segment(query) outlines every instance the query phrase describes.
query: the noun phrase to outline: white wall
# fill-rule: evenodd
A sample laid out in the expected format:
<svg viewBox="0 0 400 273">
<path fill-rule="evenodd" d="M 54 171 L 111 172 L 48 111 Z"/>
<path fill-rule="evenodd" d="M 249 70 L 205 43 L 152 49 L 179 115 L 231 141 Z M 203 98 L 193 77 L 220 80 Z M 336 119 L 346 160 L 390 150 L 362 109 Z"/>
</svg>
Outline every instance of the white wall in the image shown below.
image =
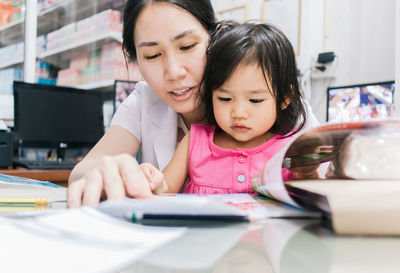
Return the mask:
<svg viewBox="0 0 400 273">
<path fill-rule="evenodd" d="M 323 122 L 326 118 L 326 87 L 362 83 L 391 80 L 395 79 L 400 80 L 400 52 L 399 46 L 395 47 L 395 40 L 400 46 L 399 35 L 395 36 L 396 17 L 400 18 L 400 0 L 302 0 L 301 36 L 300 45 L 300 54 L 298 58 L 299 69 L 309 78 L 311 71 L 312 60 L 321 52 L 334 51 L 338 57 L 333 66 L 334 78 L 308 79 L 304 88 L 306 96 L 310 101 L 317 118 Z M 212 0 L 214 7 L 216 11 L 240 5 L 244 3 L 248 5 L 248 19 L 261 19 L 261 12 L 262 0 Z M 397 32 L 400 32 L 399 19 L 397 19 Z M 399 97 L 396 101 L 400 103 L 400 92 L 396 92 Z M 395 74 L 396 63 L 398 68 Z M 400 111 L 396 112 L 400 117 Z"/>
<path fill-rule="evenodd" d="M 328 85 L 335 86 L 391 80 L 395 80 L 395 8 L 396 0 L 387 0 L 383 1 L 377 0 L 325 0 L 326 8 L 324 17 L 325 23 L 324 33 L 322 37 L 323 41 L 323 46 L 322 51 L 334 51 L 338 57 L 336 61 L 335 78 L 312 80 L 312 89 L 311 104 L 318 119 L 323 122 L 326 117 L 326 89 Z M 308 0 L 313 2 L 316 0 Z"/>
<path fill-rule="evenodd" d="M 240 6 L 244 4 L 247 6 L 247 11 L 248 19 L 255 19 L 257 20 L 261 18 L 261 10 L 260 8 L 262 5 L 263 0 L 211 0 L 211 1 L 216 12 L 230 8 Z"/>
</svg>

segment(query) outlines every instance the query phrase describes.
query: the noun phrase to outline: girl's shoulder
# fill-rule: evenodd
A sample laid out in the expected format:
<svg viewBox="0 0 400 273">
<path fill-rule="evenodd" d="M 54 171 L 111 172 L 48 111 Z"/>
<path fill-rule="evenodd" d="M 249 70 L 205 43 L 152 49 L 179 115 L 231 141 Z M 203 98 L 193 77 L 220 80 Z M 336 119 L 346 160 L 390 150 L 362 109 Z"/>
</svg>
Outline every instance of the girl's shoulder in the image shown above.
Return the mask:
<svg viewBox="0 0 400 273">
<path fill-rule="evenodd" d="M 190 135 L 192 136 L 196 136 L 200 135 L 209 136 L 210 134 L 214 134 L 215 128 L 215 126 L 200 124 L 192 124 L 190 130 Z"/>
<path fill-rule="evenodd" d="M 196 130 L 200 130 L 213 131 L 215 130 L 215 126 L 202 124 L 192 124 L 190 129 L 192 132 L 192 129 Z"/>
<path fill-rule="evenodd" d="M 212 140 L 214 133 L 215 128 L 216 127 L 202 124 L 192 124 L 190 130 L 190 146 L 192 150 L 195 146 L 196 149 L 202 149 L 204 145 L 207 147 L 209 146 L 209 141 L 213 141 Z"/>
</svg>

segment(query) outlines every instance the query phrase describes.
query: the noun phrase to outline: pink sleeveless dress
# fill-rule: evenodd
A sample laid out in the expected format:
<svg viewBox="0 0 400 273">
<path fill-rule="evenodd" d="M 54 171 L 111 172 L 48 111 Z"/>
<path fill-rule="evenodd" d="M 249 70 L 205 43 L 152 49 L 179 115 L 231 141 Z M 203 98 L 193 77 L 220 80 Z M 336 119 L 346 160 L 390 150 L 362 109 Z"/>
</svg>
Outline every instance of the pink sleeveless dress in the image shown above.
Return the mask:
<svg viewBox="0 0 400 273">
<path fill-rule="evenodd" d="M 292 138 L 277 139 L 280 135 L 275 136 L 259 146 L 249 149 L 244 149 L 238 148 L 234 150 L 226 149 L 216 146 L 213 141 L 215 127 L 213 126 L 195 124 L 191 126 L 190 135 L 189 160 L 189 182 L 185 188 L 184 193 L 199 194 L 217 194 L 240 193 L 255 193 L 251 187 L 251 177 L 260 169 L 264 166 L 266 162 L 288 143 Z M 284 179 L 292 177 L 292 173 L 284 169 L 283 175 Z"/>
</svg>

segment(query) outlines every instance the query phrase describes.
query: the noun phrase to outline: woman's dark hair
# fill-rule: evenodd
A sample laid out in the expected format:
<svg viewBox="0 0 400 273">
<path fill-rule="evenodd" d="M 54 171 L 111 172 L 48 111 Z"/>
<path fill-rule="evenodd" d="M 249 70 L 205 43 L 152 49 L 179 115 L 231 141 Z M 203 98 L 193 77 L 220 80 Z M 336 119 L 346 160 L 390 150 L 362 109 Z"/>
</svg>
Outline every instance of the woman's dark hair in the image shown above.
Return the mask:
<svg viewBox="0 0 400 273">
<path fill-rule="evenodd" d="M 125 57 L 133 61 L 136 61 L 137 56 L 134 39 L 134 32 L 137 19 L 142 11 L 148 4 L 157 3 L 169 3 L 177 6 L 191 13 L 204 27 L 209 33 L 214 32 L 216 25 L 216 21 L 214 11 L 210 0 L 127 0 L 123 14 L 123 39 L 122 46 L 124 51 Z"/>
<path fill-rule="evenodd" d="M 199 99 L 204 104 L 206 118 L 210 124 L 215 125 L 219 130 L 213 111 L 212 92 L 222 86 L 229 78 L 238 66 L 243 65 L 258 64 L 263 72 L 265 80 L 276 101 L 276 121 L 269 131 L 275 134 L 284 135 L 287 137 L 296 133 L 304 127 L 306 122 L 306 112 L 303 103 L 303 98 L 298 79 L 298 73 L 294 51 L 290 42 L 284 34 L 277 28 L 269 24 L 261 24 L 249 23 L 239 24 L 232 21 L 223 21 L 218 25 L 217 30 L 213 33 L 207 52 L 207 62 L 204 75 L 202 82 L 202 92 L 199 92 Z M 280 106 L 285 104 L 287 98 L 290 102 L 283 111 Z"/>
</svg>

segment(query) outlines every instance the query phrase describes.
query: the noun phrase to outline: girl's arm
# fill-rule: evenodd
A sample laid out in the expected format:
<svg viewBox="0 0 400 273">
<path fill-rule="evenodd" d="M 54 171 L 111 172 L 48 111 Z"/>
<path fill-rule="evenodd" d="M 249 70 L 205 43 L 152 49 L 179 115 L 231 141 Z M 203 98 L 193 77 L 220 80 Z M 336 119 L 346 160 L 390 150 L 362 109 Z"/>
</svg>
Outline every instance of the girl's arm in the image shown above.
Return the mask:
<svg viewBox="0 0 400 273">
<path fill-rule="evenodd" d="M 185 135 L 185 136 L 179 144 L 173 157 L 169 163 L 163 171 L 165 181 L 168 187 L 168 192 L 175 193 L 179 192 L 186 180 L 188 176 L 188 169 L 189 151 L 190 133 Z"/>
</svg>

